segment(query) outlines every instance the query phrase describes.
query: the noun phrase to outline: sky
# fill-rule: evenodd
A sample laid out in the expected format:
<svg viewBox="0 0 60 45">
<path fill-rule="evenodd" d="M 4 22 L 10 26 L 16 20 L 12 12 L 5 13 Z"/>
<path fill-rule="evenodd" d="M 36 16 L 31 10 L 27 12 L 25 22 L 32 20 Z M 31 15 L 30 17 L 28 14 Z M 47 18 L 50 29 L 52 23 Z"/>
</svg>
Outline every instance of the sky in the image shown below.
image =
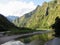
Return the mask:
<svg viewBox="0 0 60 45">
<path fill-rule="evenodd" d="M 45 1 L 48 2 L 52 0 L 0 0 L 0 14 L 3 14 L 5 16 L 19 16 L 19 17 L 25 14 L 26 13 L 30 12 L 36 8 L 38 4 L 39 5 L 42 5 L 44 1 L 45 3 Z"/>
</svg>

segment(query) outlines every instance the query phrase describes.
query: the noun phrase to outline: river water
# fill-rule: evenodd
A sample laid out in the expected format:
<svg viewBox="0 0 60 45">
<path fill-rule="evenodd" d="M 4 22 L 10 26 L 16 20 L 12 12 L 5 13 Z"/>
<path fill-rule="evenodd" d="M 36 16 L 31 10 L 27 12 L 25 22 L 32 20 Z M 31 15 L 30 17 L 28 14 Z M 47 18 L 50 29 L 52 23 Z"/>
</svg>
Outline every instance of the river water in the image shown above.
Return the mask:
<svg viewBox="0 0 60 45">
<path fill-rule="evenodd" d="M 20 41 L 9 41 L 3 44 L 0 45 L 26 45 Z"/>
<path fill-rule="evenodd" d="M 29 43 L 24 43 L 20 41 L 9 41 L 3 44 L 0 45 L 42 45 L 41 42 L 42 44 L 41 40 L 35 40 Z M 60 45 L 60 38 L 54 38 L 54 39 L 49 41 L 44 44 L 45 45 Z"/>
<path fill-rule="evenodd" d="M 3 44 L 0 45 L 40 45 L 41 41 L 39 40 L 35 40 L 31 42 L 26 44 L 20 41 L 9 41 Z"/>
</svg>

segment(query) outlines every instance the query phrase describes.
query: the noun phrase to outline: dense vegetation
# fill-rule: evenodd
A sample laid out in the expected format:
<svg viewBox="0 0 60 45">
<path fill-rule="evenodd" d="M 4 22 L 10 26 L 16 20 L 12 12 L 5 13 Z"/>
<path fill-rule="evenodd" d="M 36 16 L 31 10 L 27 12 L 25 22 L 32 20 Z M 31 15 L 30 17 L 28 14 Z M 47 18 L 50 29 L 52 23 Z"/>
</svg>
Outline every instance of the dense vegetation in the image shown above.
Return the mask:
<svg viewBox="0 0 60 45">
<path fill-rule="evenodd" d="M 18 27 L 16 26 L 12 23 L 5 17 L 1 14 L 0 15 L 0 32 L 5 31 L 6 33 L 6 34 L 10 35 L 17 34 L 29 33 L 32 32 L 39 31 L 39 30 L 28 28 L 22 27 Z M 36 39 L 40 39 L 41 40 L 46 41 L 48 38 L 47 34 L 43 34 L 41 35 L 35 35 L 31 37 L 24 37 L 24 39 L 19 39 L 22 40 L 23 40 L 23 42 L 26 42 L 24 43 L 32 41 Z M 10 32 L 6 32 L 7 31 L 12 31 Z M 5 35 L 5 33 L 3 34 Z"/>
<path fill-rule="evenodd" d="M 10 31 L 11 29 L 12 33 L 15 33 L 16 34 L 16 33 L 26 33 L 26 32 L 32 32 L 33 31 L 44 29 L 45 30 L 45 29 L 51 29 L 51 26 L 55 22 L 55 19 L 58 16 L 60 17 L 60 0 L 53 0 L 53 1 L 47 3 L 47 2 L 44 2 L 42 6 L 39 6 L 38 4 L 37 8 L 31 12 L 30 12 L 22 16 L 22 17 L 18 18 L 17 19 L 13 21 L 14 24 L 13 24 L 7 20 L 6 18 L 0 14 L 0 31 L 5 31 L 5 30 L 9 30 Z M 50 34 L 35 35 L 35 36 L 33 36 L 31 38 L 28 38 L 28 39 L 24 39 L 26 41 L 27 40 L 28 41 L 29 39 L 32 40 L 38 38 L 41 39 L 45 41 L 51 38 Z M 15 27 L 18 26 L 18 27 Z M 14 24 L 16 24 L 14 25 Z M 15 25 L 17 25 L 15 26 Z M 20 27 L 18 28 L 18 27 Z M 48 38 L 49 37 L 49 38 Z"/>
<path fill-rule="evenodd" d="M 19 34 L 32 32 L 37 30 L 33 29 L 22 27 L 18 27 L 16 26 L 12 23 L 4 16 L 1 14 L 0 15 L 0 32 L 4 31 L 7 32 L 5 31 L 10 31 L 10 34 Z"/>
<path fill-rule="evenodd" d="M 39 30 L 28 28 L 22 27 L 18 27 L 16 26 L 12 23 L 5 17 L 1 14 L 0 15 L 0 32 L 4 31 L 7 33 L 4 33 L 5 36 L 5 34 L 9 35 L 13 35 L 14 33 L 14 35 L 17 34 L 15 35 L 20 34 L 28 33 L 32 32 L 39 31 Z M 39 39 L 45 41 L 48 39 L 47 34 L 44 34 L 40 35 L 36 35 L 29 37 L 24 37 L 23 39 L 19 39 L 22 41 L 26 43 L 32 41 L 36 39 Z M 12 32 L 7 32 L 5 31 L 10 31 Z"/>
<path fill-rule="evenodd" d="M 55 19 L 58 15 L 60 18 L 60 0 L 53 0 L 49 2 L 47 3 L 48 2 L 44 2 L 42 6 L 40 6 L 38 5 L 36 9 L 31 12 L 28 13 L 17 19 L 13 21 L 14 24 L 19 27 L 25 27 L 38 30 L 44 29 L 42 30 L 49 29 L 51 30 L 51 26 L 55 21 Z M 47 34 L 37 35 L 36 37 L 36 35 L 32 37 L 33 39 L 31 40 L 38 38 L 44 40 L 45 43 L 46 41 L 53 38 L 54 37 L 50 36 L 52 33 L 51 34 Z"/>
<path fill-rule="evenodd" d="M 60 18 L 60 0 L 53 0 L 53 1 L 46 3 L 48 2 L 44 2 L 42 6 L 40 6 L 38 5 L 36 9 L 33 11 L 24 15 L 21 17 L 13 21 L 13 23 L 19 27 L 27 27 L 33 29 L 51 29 L 51 25 L 55 22 L 55 19 L 58 15 Z"/>
<path fill-rule="evenodd" d="M 1 14 L 0 15 L 0 31 L 7 31 L 11 30 L 9 31 L 13 30 L 17 30 L 18 29 L 14 24 L 9 21 L 8 20 L 8 19 Z"/>
</svg>

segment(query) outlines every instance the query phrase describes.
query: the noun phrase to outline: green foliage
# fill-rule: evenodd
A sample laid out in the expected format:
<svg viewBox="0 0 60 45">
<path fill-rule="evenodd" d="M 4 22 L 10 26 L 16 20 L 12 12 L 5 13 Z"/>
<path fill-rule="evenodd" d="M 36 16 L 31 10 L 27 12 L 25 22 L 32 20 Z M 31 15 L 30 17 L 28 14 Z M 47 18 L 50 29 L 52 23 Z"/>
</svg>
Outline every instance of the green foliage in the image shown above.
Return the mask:
<svg viewBox="0 0 60 45">
<path fill-rule="evenodd" d="M 47 29 L 48 30 L 48 29 L 51 29 L 51 26 L 55 22 L 55 19 L 58 16 L 60 17 L 60 0 L 55 0 L 47 3 L 46 1 L 45 3 L 44 2 L 42 6 L 37 6 L 37 8 L 33 11 L 24 15 L 22 17 L 19 18 L 19 22 L 17 22 L 17 24 L 16 24 L 16 21 L 12 22 L 17 25 L 18 27 L 27 27 L 32 29 L 37 29 L 37 30 L 39 29 L 40 31 L 41 29 Z M 47 38 L 48 35 L 47 34 L 40 35 L 40 39 L 46 40 L 49 39 Z M 49 13 L 47 14 L 47 13 Z M 33 13 L 32 13 L 33 12 Z M 19 26 L 18 25 L 19 25 Z M 37 37 L 37 36 L 36 36 Z"/>
<path fill-rule="evenodd" d="M 35 13 L 31 13 L 31 12 L 24 15 L 25 16 L 20 17 L 19 22 L 20 23 L 17 22 L 17 25 L 20 24 L 19 27 L 22 27 L 20 26 L 25 27 L 26 27 L 34 29 L 51 29 L 50 25 L 51 26 L 55 21 L 55 19 L 58 15 L 60 18 L 60 3 L 59 5 L 60 0 L 56 0 L 52 1 L 48 3 L 46 2 L 42 4 L 44 5 L 40 6 L 39 6 L 33 11 L 31 11 Z M 31 16 L 28 17 L 29 13 Z M 16 25 L 15 21 L 12 23 L 15 23 Z M 48 12 L 48 16 L 47 14 Z"/>
<path fill-rule="evenodd" d="M 18 26 L 17 28 L 14 24 L 9 21 L 8 20 L 8 19 L 1 14 L 0 15 L 0 31 L 7 31 L 18 30 Z"/>
<path fill-rule="evenodd" d="M 51 25 L 55 22 L 55 19 L 58 15 L 60 18 L 60 6 L 59 2 L 60 0 L 56 0 L 49 2 L 50 3 L 44 2 L 42 6 L 39 6 L 39 4 L 35 10 L 24 15 L 18 19 L 16 19 L 16 21 L 12 22 L 19 27 L 27 27 L 28 28 L 40 30 L 42 29 L 46 30 L 45 29 L 49 30 L 47 29 L 51 29 Z M 25 39 L 25 42 L 27 42 L 27 40 L 28 42 L 31 41 L 36 39 L 40 39 L 44 41 L 42 42 L 46 42 L 48 40 L 52 39 L 54 37 L 49 35 L 52 35 L 52 33 L 48 34 L 45 34 L 32 36 L 30 39 L 29 37 L 29 41 L 28 40 L 28 39 Z M 25 31 L 21 31 L 24 33 L 24 32 L 28 32 L 26 29 Z M 15 22 L 17 21 L 17 23 Z M 19 21 L 19 22 L 18 23 L 18 21 Z M 29 30 L 29 32 L 30 32 L 30 31 Z"/>
</svg>

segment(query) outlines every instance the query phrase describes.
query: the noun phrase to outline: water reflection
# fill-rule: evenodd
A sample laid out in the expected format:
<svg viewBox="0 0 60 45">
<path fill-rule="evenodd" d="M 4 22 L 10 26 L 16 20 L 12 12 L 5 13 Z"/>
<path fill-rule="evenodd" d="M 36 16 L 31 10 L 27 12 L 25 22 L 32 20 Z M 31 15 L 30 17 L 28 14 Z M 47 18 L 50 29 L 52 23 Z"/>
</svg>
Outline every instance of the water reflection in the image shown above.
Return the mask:
<svg viewBox="0 0 60 45">
<path fill-rule="evenodd" d="M 7 42 L 3 44 L 0 45 L 26 45 L 20 41 L 10 41 L 8 42 Z"/>
<path fill-rule="evenodd" d="M 29 43 L 24 43 L 20 41 L 10 41 L 0 45 L 41 45 L 41 41 L 39 40 L 35 40 Z"/>
</svg>

